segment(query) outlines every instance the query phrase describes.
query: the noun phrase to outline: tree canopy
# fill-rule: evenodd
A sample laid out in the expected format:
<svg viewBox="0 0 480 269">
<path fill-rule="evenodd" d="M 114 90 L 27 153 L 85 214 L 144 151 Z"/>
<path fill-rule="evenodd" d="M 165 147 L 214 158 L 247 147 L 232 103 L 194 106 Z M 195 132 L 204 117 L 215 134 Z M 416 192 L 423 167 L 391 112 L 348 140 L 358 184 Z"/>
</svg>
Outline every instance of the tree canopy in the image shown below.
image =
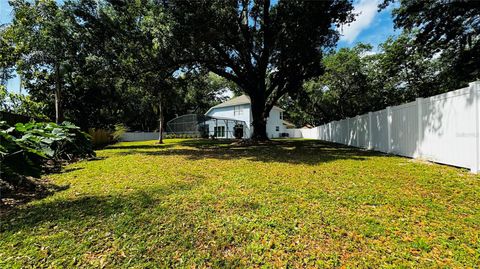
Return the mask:
<svg viewBox="0 0 480 269">
<path fill-rule="evenodd" d="M 254 139 L 266 139 L 265 122 L 274 104 L 286 107 L 287 116 L 298 125 L 319 123 L 360 114 L 458 88 L 479 77 L 479 35 L 480 23 L 478 1 L 432 1 L 384 0 L 380 9 L 398 1 L 393 10 L 396 27 L 403 31 L 400 35 L 388 39 L 375 50 L 366 43 L 350 48 L 335 49 L 341 26 L 355 19 L 350 0 L 307 1 L 297 0 L 210 0 L 151 0 L 129 1 L 107 0 L 74 0 L 62 2 L 51 0 L 11 0 L 13 22 L 0 27 L 0 104 L 11 111 L 26 111 L 60 121 L 64 118 L 84 128 L 110 128 L 120 122 L 134 130 L 160 130 L 166 120 L 185 113 L 201 113 L 224 99 L 227 89 L 237 95 L 245 93 L 251 97 Z M 6 82 L 15 71 L 20 75 L 28 97 L 4 93 Z"/>
<path fill-rule="evenodd" d="M 399 1 L 391 0 L 385 0 L 380 7 L 385 7 L 394 2 L 400 3 L 393 11 L 394 21 L 396 27 L 401 28 L 413 33 L 412 39 L 416 47 L 431 56 L 436 54 L 451 66 L 449 72 L 454 72 L 458 78 L 457 81 L 466 82 L 471 81 L 480 77 L 480 1 L 445 1 L 429 0 L 419 1 L 403 0 Z"/>
<path fill-rule="evenodd" d="M 269 0 L 253 1 L 248 0 L 214 1 L 196 1 L 173 0 L 168 2 L 175 22 L 173 33 L 178 41 L 185 49 L 186 59 L 236 83 L 251 98 L 253 121 L 253 139 L 266 140 L 266 120 L 272 107 L 286 94 L 298 91 L 305 80 L 321 74 L 323 70 L 321 64 L 324 51 L 334 47 L 339 36 L 336 26 L 353 20 L 351 2 L 344 0 L 314 1 L 279 1 L 273 6 Z"/>
<path fill-rule="evenodd" d="M 159 102 L 163 99 L 163 117 L 170 118 L 194 109 L 200 113 L 220 101 L 218 96 L 230 83 L 222 79 L 215 78 L 201 70 L 190 70 L 180 71 L 181 62 L 178 56 L 179 51 L 172 40 L 169 23 L 163 4 L 156 1 L 96 1 L 92 0 L 57 2 L 52 0 L 32 1 L 17 0 L 11 2 L 13 10 L 13 22 L 2 27 L 0 33 L 0 68 L 3 86 L 14 70 L 21 75 L 23 84 L 29 96 L 28 101 L 42 103 L 43 113 L 59 120 L 63 117 L 77 124 L 83 128 L 110 128 L 117 123 L 123 123 L 133 130 L 154 130 L 159 128 Z M 25 101 L 28 106 L 27 98 L 17 98 L 6 94 L 2 102 L 12 111 L 19 111 L 19 100 Z M 204 87 L 209 84 L 216 79 L 212 86 Z"/>
</svg>

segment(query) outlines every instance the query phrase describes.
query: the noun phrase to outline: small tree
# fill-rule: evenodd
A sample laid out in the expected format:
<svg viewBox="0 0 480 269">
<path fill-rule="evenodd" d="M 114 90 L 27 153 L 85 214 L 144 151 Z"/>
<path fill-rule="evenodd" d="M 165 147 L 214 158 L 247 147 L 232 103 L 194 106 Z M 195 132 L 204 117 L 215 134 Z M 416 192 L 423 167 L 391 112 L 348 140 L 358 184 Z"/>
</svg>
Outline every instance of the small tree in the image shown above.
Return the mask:
<svg viewBox="0 0 480 269">
<path fill-rule="evenodd" d="M 64 83 L 64 77 L 69 67 L 69 58 L 73 57 L 71 52 L 76 43 L 74 39 L 74 34 L 71 30 L 72 24 L 72 18 L 60 7 L 52 0 L 29 2 L 20 0 L 11 2 L 13 9 L 14 15 L 12 24 L 4 31 L 10 42 L 15 43 L 16 63 L 17 71 L 25 77 L 27 82 L 35 80 L 38 75 L 45 77 L 53 82 L 53 89 L 55 104 L 55 121 L 58 123 L 63 121 L 64 117 L 62 109 L 62 94 Z"/>
</svg>

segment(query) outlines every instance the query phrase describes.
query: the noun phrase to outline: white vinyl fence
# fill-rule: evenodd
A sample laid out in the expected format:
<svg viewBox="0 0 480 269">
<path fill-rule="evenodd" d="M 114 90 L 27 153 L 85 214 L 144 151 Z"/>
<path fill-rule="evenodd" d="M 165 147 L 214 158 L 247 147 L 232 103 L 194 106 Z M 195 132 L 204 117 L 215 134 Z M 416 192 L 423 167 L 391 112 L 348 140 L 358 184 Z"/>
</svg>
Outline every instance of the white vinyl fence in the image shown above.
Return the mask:
<svg viewBox="0 0 480 269">
<path fill-rule="evenodd" d="M 143 141 L 154 140 L 158 140 L 159 136 L 159 133 L 157 132 L 127 132 L 123 134 L 120 140 L 123 141 Z"/>
<path fill-rule="evenodd" d="M 290 137 L 299 137 L 323 140 L 368 149 L 414 158 L 419 158 L 450 165 L 468 168 L 474 173 L 478 173 L 480 169 L 480 116 L 479 112 L 480 98 L 480 81 L 470 83 L 468 87 L 427 98 L 418 98 L 416 101 L 355 117 L 332 122 L 310 129 L 289 129 Z"/>
</svg>

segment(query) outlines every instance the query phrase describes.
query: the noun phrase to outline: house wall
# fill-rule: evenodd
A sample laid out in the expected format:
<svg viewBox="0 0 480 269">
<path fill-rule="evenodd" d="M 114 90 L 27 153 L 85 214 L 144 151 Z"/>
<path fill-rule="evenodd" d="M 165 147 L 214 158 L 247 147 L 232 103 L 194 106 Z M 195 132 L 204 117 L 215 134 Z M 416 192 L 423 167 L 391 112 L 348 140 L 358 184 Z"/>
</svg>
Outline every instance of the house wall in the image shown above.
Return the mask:
<svg viewBox="0 0 480 269">
<path fill-rule="evenodd" d="M 269 114 L 269 116 L 267 120 L 267 136 L 270 138 L 276 138 L 280 137 L 280 134 L 286 132 L 283 124 L 283 120 L 281 119 L 280 118 L 280 114 L 281 110 L 277 109 L 276 107 L 272 108 Z M 275 131 L 277 126 L 279 127 L 279 131 Z"/>
<path fill-rule="evenodd" d="M 248 139 L 251 135 L 252 130 L 250 125 L 251 121 L 251 116 L 250 105 L 246 104 L 240 106 L 242 110 L 242 115 L 234 115 L 234 106 L 214 108 L 206 115 L 208 116 L 233 119 L 241 121 L 245 121 L 246 125 L 244 129 L 244 137 Z M 224 121 L 219 120 L 215 123 L 212 121 L 209 125 L 209 132 L 213 135 L 215 125 L 220 126 L 225 126 L 225 132 L 228 133 L 228 138 L 232 138 L 233 136 L 234 127 L 233 124 L 229 124 L 228 129 Z"/>
<path fill-rule="evenodd" d="M 251 137 L 253 130 L 251 126 L 252 118 L 251 109 L 249 104 L 241 105 L 243 112 L 241 115 L 234 115 L 234 106 L 214 108 L 207 114 L 208 116 L 234 119 L 244 121 L 247 125 L 245 129 L 245 137 L 247 138 Z M 267 136 L 271 138 L 276 138 L 280 137 L 280 134 L 286 132 L 282 119 L 280 119 L 280 112 L 282 111 L 274 107 L 270 112 L 267 121 Z M 228 126 L 228 132 L 229 138 L 233 137 L 233 126 Z M 225 126 L 227 132 L 227 127 L 223 121 L 219 120 L 217 123 L 217 126 Z M 213 134 L 215 124 L 209 124 L 209 131 Z M 279 131 L 275 131 L 277 126 L 279 127 Z"/>
</svg>

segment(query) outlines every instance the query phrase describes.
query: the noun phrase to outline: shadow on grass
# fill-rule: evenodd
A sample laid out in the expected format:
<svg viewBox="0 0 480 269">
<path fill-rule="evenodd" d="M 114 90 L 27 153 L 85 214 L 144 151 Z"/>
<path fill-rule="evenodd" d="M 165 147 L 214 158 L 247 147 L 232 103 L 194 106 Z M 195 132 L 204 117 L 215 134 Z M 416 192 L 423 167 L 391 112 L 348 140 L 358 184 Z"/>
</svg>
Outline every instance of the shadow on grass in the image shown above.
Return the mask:
<svg viewBox="0 0 480 269">
<path fill-rule="evenodd" d="M 22 230 L 27 231 L 40 226 L 49 222 L 52 226 L 65 224 L 67 229 L 76 229 L 76 225 L 89 220 L 96 223 L 100 223 L 110 216 L 118 214 L 129 214 L 133 216 L 137 216 L 149 208 L 158 207 L 162 200 L 168 196 L 174 194 L 179 194 L 187 192 L 204 183 L 205 178 L 196 174 L 196 180 L 188 181 L 178 181 L 159 188 L 154 188 L 147 191 L 134 191 L 128 194 L 120 195 L 92 196 L 83 196 L 73 199 L 61 199 L 50 201 L 45 201 L 12 210 L 6 211 L 0 219 L 0 233 L 7 231 L 14 232 Z"/>
<path fill-rule="evenodd" d="M 128 145 L 112 145 L 105 148 L 106 150 L 119 149 L 160 149 L 171 148 L 176 144 L 153 144 L 153 143 L 150 145 L 134 145 L 136 144 Z"/>
<path fill-rule="evenodd" d="M 184 140 L 161 146 L 157 145 L 125 145 L 114 149 L 122 149 L 114 154 L 121 155 L 140 154 L 154 156 L 184 156 L 188 159 L 193 161 L 208 158 L 224 160 L 232 160 L 245 158 L 250 160 L 264 162 L 279 162 L 297 164 L 308 164 L 312 165 L 324 162 L 329 162 L 337 160 L 357 160 L 362 161 L 374 156 L 387 156 L 379 152 L 368 151 L 333 143 L 311 140 L 276 140 L 263 144 L 248 146 L 241 146 L 232 144 L 232 141 L 218 140 Z M 187 148 L 173 148 L 178 145 L 189 147 Z"/>
<path fill-rule="evenodd" d="M 5 215 L 14 210 L 18 206 L 38 199 L 42 199 L 54 194 L 54 193 L 62 191 L 69 189 L 70 185 L 61 185 L 61 186 L 51 183 L 47 181 L 36 179 L 24 179 L 30 182 L 25 186 L 18 186 L 12 189 L 0 189 L 0 220 L 4 214 Z"/>
</svg>

